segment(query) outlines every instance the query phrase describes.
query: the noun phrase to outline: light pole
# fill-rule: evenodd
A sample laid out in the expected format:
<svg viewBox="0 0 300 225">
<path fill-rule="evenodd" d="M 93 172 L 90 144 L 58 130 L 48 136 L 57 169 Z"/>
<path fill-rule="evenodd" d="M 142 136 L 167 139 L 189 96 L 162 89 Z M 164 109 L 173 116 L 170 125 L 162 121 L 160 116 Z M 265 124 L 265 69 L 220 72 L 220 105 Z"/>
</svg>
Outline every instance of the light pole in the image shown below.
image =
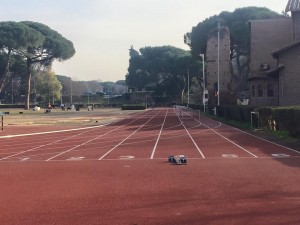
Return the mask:
<svg viewBox="0 0 300 225">
<path fill-rule="evenodd" d="M 220 32 L 221 28 L 220 26 L 220 22 L 218 22 L 217 32 L 218 34 L 218 48 L 217 59 L 218 79 L 218 90 L 217 94 L 218 102 L 217 104 L 219 107 L 220 103 Z"/>
<path fill-rule="evenodd" d="M 189 88 L 190 90 L 189 85 L 189 68 L 187 72 L 188 72 L 188 107 L 189 105 Z"/>
<path fill-rule="evenodd" d="M 200 54 L 200 56 L 202 59 L 203 75 L 203 99 L 204 113 L 205 111 L 205 103 L 206 105 L 205 92 L 206 89 L 205 84 L 205 56 L 204 54 Z"/>
<path fill-rule="evenodd" d="M 70 107 L 72 104 L 72 94 L 73 96 L 72 91 L 72 79 L 70 79 L 70 105 L 71 103 Z"/>
</svg>

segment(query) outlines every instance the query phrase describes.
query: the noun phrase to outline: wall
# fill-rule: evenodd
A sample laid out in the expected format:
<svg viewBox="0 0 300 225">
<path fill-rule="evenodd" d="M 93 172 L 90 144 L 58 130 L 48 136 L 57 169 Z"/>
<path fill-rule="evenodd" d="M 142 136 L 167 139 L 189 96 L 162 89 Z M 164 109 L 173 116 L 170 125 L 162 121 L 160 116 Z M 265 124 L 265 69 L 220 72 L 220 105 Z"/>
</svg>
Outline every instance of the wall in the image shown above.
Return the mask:
<svg viewBox="0 0 300 225">
<path fill-rule="evenodd" d="M 292 49 L 281 54 L 279 58 L 279 63 L 285 65 L 284 69 L 280 72 L 279 77 L 279 105 L 281 106 L 285 106 L 300 105 L 300 90 L 299 92 L 300 84 L 300 46 L 298 45 L 299 46 Z"/>
<path fill-rule="evenodd" d="M 288 45 L 292 44 L 292 22 L 291 18 L 281 18 L 283 19 L 262 20 L 258 20 L 250 21 L 250 29 L 251 35 L 250 46 L 250 57 L 251 61 L 250 65 L 250 69 L 253 76 L 256 76 L 260 74 L 260 64 L 269 64 L 270 68 L 273 68 L 277 66 L 277 61 L 273 58 L 271 54 L 275 51 Z"/>
</svg>

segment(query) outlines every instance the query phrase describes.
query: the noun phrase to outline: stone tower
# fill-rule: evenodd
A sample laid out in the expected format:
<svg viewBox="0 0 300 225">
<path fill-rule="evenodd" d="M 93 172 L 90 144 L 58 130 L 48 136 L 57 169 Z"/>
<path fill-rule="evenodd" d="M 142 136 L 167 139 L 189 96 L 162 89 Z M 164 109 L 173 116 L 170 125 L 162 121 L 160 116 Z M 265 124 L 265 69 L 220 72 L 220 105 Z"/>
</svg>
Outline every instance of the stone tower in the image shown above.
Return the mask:
<svg viewBox="0 0 300 225">
<path fill-rule="evenodd" d="M 289 0 L 285 10 L 287 12 L 291 11 L 292 17 L 293 35 L 293 42 L 299 42 L 300 40 L 300 0 Z"/>
<path fill-rule="evenodd" d="M 217 105 L 217 95 L 219 94 L 220 101 L 220 105 L 231 104 L 233 101 L 231 94 L 232 90 L 231 83 L 232 79 L 232 75 L 230 71 L 230 33 L 228 27 L 221 27 L 220 33 L 219 64 L 219 72 L 220 88 L 219 93 L 217 92 L 218 78 L 218 65 L 217 61 L 218 57 L 218 38 L 217 31 L 212 32 L 208 37 L 206 55 L 206 74 L 207 88 L 209 97 L 208 102 L 211 105 Z"/>
</svg>

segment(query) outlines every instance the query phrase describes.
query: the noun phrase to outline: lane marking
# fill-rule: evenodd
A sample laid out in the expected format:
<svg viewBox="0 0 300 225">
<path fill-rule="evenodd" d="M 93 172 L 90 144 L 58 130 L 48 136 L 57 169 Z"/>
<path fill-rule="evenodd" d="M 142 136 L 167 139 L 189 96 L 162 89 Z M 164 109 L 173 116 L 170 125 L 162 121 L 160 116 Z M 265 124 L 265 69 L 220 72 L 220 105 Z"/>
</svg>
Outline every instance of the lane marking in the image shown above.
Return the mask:
<svg viewBox="0 0 300 225">
<path fill-rule="evenodd" d="M 185 130 L 189 136 L 193 143 L 196 148 L 202 157 L 203 158 L 205 158 L 204 154 L 202 152 L 191 135 L 187 129 L 183 122 L 176 112 L 174 108 L 175 114 L 176 114 L 178 118 L 181 122 Z"/>
<path fill-rule="evenodd" d="M 142 128 L 154 118 L 160 111 L 158 112 L 153 116 L 145 123 L 141 125 L 138 129 L 133 132 L 128 136 L 120 142 L 107 152 L 98 159 L 99 160 L 101 160 L 109 154 L 118 147 L 122 144 L 128 139 L 132 136 Z"/>
<path fill-rule="evenodd" d="M 135 119 L 128 123 L 121 126 L 116 127 L 115 129 L 111 130 L 110 131 L 103 134 L 87 141 L 83 143 L 72 148 L 55 155 L 45 160 L 45 161 L 49 161 L 57 157 L 69 152 L 86 144 L 91 142 L 104 136 L 111 133 L 112 132 L 121 128 L 130 124 L 139 119 L 143 117 L 146 116 L 147 116 L 148 112 L 145 116 L 144 114 L 143 115 Z"/>
<path fill-rule="evenodd" d="M 9 135 L 4 136 L 0 136 L 0 139 L 8 138 L 21 137 L 26 136 L 30 136 L 46 134 L 58 133 L 67 132 L 75 131 L 80 130 L 93 129 L 105 126 L 103 125 L 100 125 L 96 126 L 80 128 L 77 128 L 65 130 L 50 131 L 42 132 L 31 133 L 25 134 Z"/>
<path fill-rule="evenodd" d="M 7 156 L 3 158 L 0 159 L 0 161 L 3 160 L 8 159 L 21 154 L 29 152 L 32 152 L 43 147 L 44 147 L 67 140 L 81 135 L 89 132 L 91 130 L 87 131 L 68 137 L 58 140 L 51 142 L 50 143 L 41 145 L 28 150 L 22 151 L 9 156 Z"/>
<path fill-rule="evenodd" d="M 152 153 L 150 157 L 150 159 L 153 159 L 154 157 L 155 152 L 159 141 L 162 133 L 163 128 L 165 124 L 167 116 L 169 110 L 166 111 L 168 112 L 166 112 L 164 120 L 162 125 L 158 136 L 156 142 L 152 151 Z"/>
<path fill-rule="evenodd" d="M 202 122 L 203 126 L 204 126 L 215 133 L 221 137 L 234 145 L 243 150 L 254 157 L 256 158 L 259 156 L 257 156 L 241 146 L 232 141 L 219 133 L 205 124 L 203 123 Z M 191 117 L 195 119 L 195 118 L 186 113 L 184 113 Z M 221 126 L 222 123 L 219 122 Z"/>
<path fill-rule="evenodd" d="M 280 154 L 271 154 L 272 157 L 289 157 L 291 156 L 286 154 L 282 154 L 278 153 Z"/>
<path fill-rule="evenodd" d="M 211 130 L 215 133 L 229 142 L 243 150 L 254 157 L 256 158 L 259 156 L 257 156 L 243 147 L 230 140 L 213 129 L 210 128 L 210 130 Z M 205 124 L 202 125 L 206 126 Z"/>
<path fill-rule="evenodd" d="M 223 154 L 222 157 L 225 158 L 238 158 L 239 156 L 235 154 Z"/>
<path fill-rule="evenodd" d="M 135 156 L 120 156 L 119 159 L 122 160 L 130 160 L 135 159 Z"/>
<path fill-rule="evenodd" d="M 241 130 L 237 128 L 232 127 L 226 124 L 222 124 L 232 129 L 234 129 L 240 132 L 248 135 L 261 140 L 266 142 L 270 143 L 279 147 L 281 147 L 287 150 L 294 152 L 298 154 L 300 154 L 300 152 L 294 149 L 284 146 L 268 140 L 254 135 L 245 131 Z"/>
<path fill-rule="evenodd" d="M 22 158 L 19 160 L 23 162 L 24 161 L 26 161 L 30 159 L 29 157 L 24 157 L 26 158 Z"/>
<path fill-rule="evenodd" d="M 84 157 L 71 157 L 65 160 L 70 161 L 80 161 L 86 158 Z"/>
</svg>

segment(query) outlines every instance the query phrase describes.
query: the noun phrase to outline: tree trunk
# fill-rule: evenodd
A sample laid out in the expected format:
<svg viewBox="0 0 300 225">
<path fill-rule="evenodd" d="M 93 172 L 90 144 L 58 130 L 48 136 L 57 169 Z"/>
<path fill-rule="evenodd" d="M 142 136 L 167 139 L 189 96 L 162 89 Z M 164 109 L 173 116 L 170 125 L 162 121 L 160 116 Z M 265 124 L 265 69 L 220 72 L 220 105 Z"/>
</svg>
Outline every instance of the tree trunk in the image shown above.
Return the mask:
<svg viewBox="0 0 300 225">
<path fill-rule="evenodd" d="M 182 75 L 184 84 L 183 89 L 181 91 L 181 99 L 183 105 L 184 102 L 184 96 L 186 84 L 186 79 L 184 75 Z"/>
<path fill-rule="evenodd" d="M 26 76 L 27 79 L 25 80 L 27 81 L 26 86 L 26 96 L 25 109 L 29 109 L 30 107 L 30 100 L 31 84 L 30 86 L 31 80 L 31 75 L 32 77 L 31 70 L 31 61 L 28 57 L 27 61 L 27 65 Z"/>
<path fill-rule="evenodd" d="M 5 85 L 6 81 L 9 77 L 8 74 L 9 76 L 9 67 L 10 63 L 11 49 L 8 49 L 7 57 L 7 61 L 5 67 L 5 68 L 2 75 L 0 75 L 0 93 L 1 93 Z"/>
</svg>

